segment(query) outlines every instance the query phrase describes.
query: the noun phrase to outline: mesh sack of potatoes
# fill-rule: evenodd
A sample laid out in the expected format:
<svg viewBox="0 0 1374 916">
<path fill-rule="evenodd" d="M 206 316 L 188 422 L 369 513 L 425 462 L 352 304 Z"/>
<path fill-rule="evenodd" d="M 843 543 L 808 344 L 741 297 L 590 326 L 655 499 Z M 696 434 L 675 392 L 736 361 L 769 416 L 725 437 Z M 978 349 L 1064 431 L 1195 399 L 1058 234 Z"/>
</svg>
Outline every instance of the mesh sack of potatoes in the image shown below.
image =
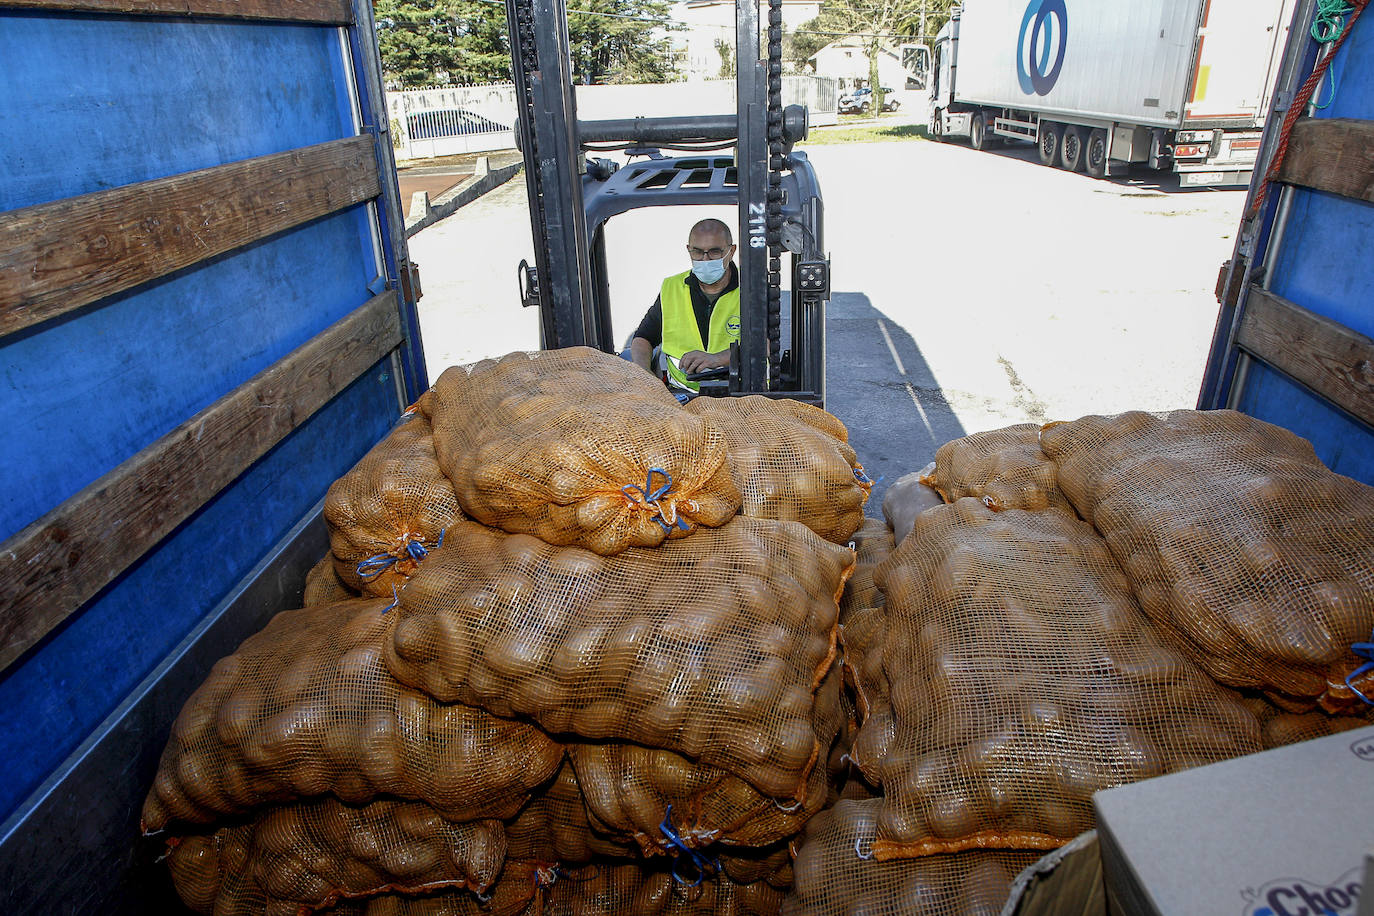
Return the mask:
<svg viewBox="0 0 1374 916">
<path fill-rule="evenodd" d="M 852 551 L 824 541 L 800 524 L 738 518 L 729 525 L 651 549 L 632 548 L 611 558 L 465 522 L 455 526 L 401 595 L 397 623 L 385 648 L 388 666 L 398 678 L 446 702 L 469 703 L 503 716 L 528 715 L 551 733 L 619 740 L 670 750 L 739 775 L 773 798 L 785 799 L 805 793 L 806 777 L 822 751 L 812 720 L 816 691 L 836 652 L 836 599 L 852 563 Z"/>
<path fill-rule="evenodd" d="M 479 896 L 469 891 L 441 891 L 418 895 L 398 893 L 381 895 L 361 900 L 345 900 L 322 913 L 328 916 L 541 916 L 546 913 L 545 904 L 547 889 L 557 880 L 558 869 L 542 863 L 508 860 L 497 881 L 486 894 Z"/>
<path fill-rule="evenodd" d="M 303 608 L 326 604 L 330 604 L 356 597 L 358 593 L 341 580 L 336 569 L 332 552 L 327 554 L 306 574 L 302 603 Z"/>
<path fill-rule="evenodd" d="M 639 853 L 635 843 L 596 832 L 592 826 L 574 768 L 566 760 L 554 780 L 536 792 L 517 816 L 506 825 L 508 856 L 513 860 L 565 865 L 584 865 L 603 858 L 632 858 Z"/>
<path fill-rule="evenodd" d="M 462 517 L 454 487 L 438 466 L 430 420 L 418 411 L 408 414 L 350 470 L 331 485 L 326 494 L 323 513 L 329 529 L 331 550 L 340 579 L 355 591 L 387 597 L 404 584 L 450 524 Z"/>
<path fill-rule="evenodd" d="M 569 871 L 552 884 L 544 894 L 542 916 L 600 916 L 604 914 L 633 916 L 777 916 L 784 892 L 766 883 L 738 884 L 723 874 L 714 874 L 696 883 L 696 877 L 675 876 L 669 868 L 647 869 L 638 865 L 605 864 Z"/>
<path fill-rule="evenodd" d="M 1091 794 L 1101 789 L 1259 750 L 1258 721 L 1230 692 L 1218 687 L 1140 612 L 1107 546 L 1088 525 L 1063 511 L 992 510 L 974 498 L 924 512 L 910 535 L 876 574 L 888 598 L 889 636 L 884 650 L 895 728 L 891 749 L 878 767 L 885 795 L 874 850 L 880 858 L 909 857 L 974 848 L 1055 848 L 1093 825 Z"/>
<path fill-rule="evenodd" d="M 805 412 L 831 417 L 819 408 L 798 402 L 755 395 L 738 398 L 697 398 L 685 405 L 688 412 L 702 417 L 724 432 L 732 480 L 743 498 L 742 514 L 758 518 L 799 521 L 827 540 L 844 544 L 863 523 L 863 507 L 873 487 L 847 440 L 847 432 L 838 437 L 818 419 L 815 424 L 804 418 Z"/>
<path fill-rule="evenodd" d="M 995 510 L 1013 509 L 1040 510 L 1053 507 L 1071 511 L 1071 507 L 1058 485 L 1056 467 L 1040 446 L 1040 425 L 1025 423 L 963 437 L 946 443 L 937 450 L 934 469 L 922 481 L 938 491 L 946 503 L 970 496 L 981 500 Z"/>
<path fill-rule="evenodd" d="M 231 655 L 217 663 L 205 683 L 190 697 L 176 720 L 143 811 L 144 830 L 155 833 L 174 821 L 205 823 L 269 803 L 327 794 L 360 805 L 380 795 L 426 801 L 451 820 L 514 816 L 533 788 L 551 778 L 561 764 L 562 748 L 533 726 L 495 717 L 480 709 L 438 703 L 431 697 L 396 682 L 382 661 L 383 637 L 393 617 L 384 599 L 360 600 L 281 613 Z"/>
<path fill-rule="evenodd" d="M 518 354 L 446 370 L 437 381 L 430 404 L 438 462 L 454 485 L 464 512 L 478 520 L 513 533 L 530 533 L 552 544 L 581 546 L 611 556 L 631 546 L 647 547 L 689 534 L 699 526 L 719 527 L 739 512 L 740 496 L 731 480 L 723 434 L 715 426 L 685 411 L 660 383 L 631 363 L 586 347 Z"/>
<path fill-rule="evenodd" d="M 1262 745 L 1267 749 L 1283 746 L 1367 726 L 1374 725 L 1374 707 L 1363 714 L 1345 715 L 1329 715 L 1320 711 L 1296 713 L 1287 711 L 1275 705 L 1262 695 L 1242 693 L 1240 702 L 1255 714 L 1260 724 Z"/>
<path fill-rule="evenodd" d="M 914 859 L 880 861 L 872 855 L 881 801 L 873 800 L 844 800 L 812 819 L 794 862 L 795 883 L 781 910 L 789 916 L 996 916 L 1001 913 L 1016 876 L 1041 856 L 1039 851 L 979 850 Z"/>
<path fill-rule="evenodd" d="M 894 726 L 887 675 L 882 665 L 888 634 L 887 614 L 882 606 L 853 612 L 842 626 L 841 634 L 846 681 L 850 685 L 859 716 L 859 725 L 849 750 L 849 758 L 871 788 L 880 785 L 880 763 L 886 756 L 892 740 Z"/>
<path fill-rule="evenodd" d="M 1137 411 L 1114 417 L 1090 417 L 1045 428 L 1040 439 L 1047 454 L 1058 463 L 1060 486 L 1078 510 L 1105 538 L 1129 577 L 1144 612 L 1196 645 L 1200 662 L 1218 682 L 1286 696 L 1295 710 L 1319 702 L 1329 713 L 1363 705 L 1345 681 L 1363 662 L 1351 648 L 1374 632 L 1374 489 L 1328 471 L 1306 441 L 1285 430 L 1233 411 L 1177 411 L 1161 418 Z M 1373 670 L 1364 678 L 1366 696 L 1374 695 Z"/>
<path fill-rule="evenodd" d="M 572 743 L 567 747 L 593 828 L 602 834 L 633 841 L 645 856 L 716 846 L 764 847 L 797 835 L 807 820 L 825 805 L 829 790 L 825 765 L 812 766 L 801 800 L 785 804 L 763 794 L 751 784 L 718 767 L 702 764 L 670 751 L 621 743 Z M 826 749 L 840 732 L 843 716 L 840 701 L 842 677 L 836 666 L 818 689 L 813 719 L 814 732 Z"/>
<path fill-rule="evenodd" d="M 883 497 L 882 506 L 884 518 L 892 534 L 894 544 L 900 544 L 910 531 L 918 515 L 928 509 L 945 503 L 939 491 L 929 484 L 929 477 L 936 465 L 932 462 L 921 470 L 904 475 L 889 485 Z"/>
<path fill-rule="evenodd" d="M 173 843 L 168 853 L 173 878 L 188 905 L 205 904 L 207 887 L 217 887 L 211 907 L 197 907 L 199 912 L 221 916 L 248 916 L 260 913 L 294 913 L 329 907 L 339 900 L 361 898 L 392 891 L 419 893 L 442 889 L 465 889 L 481 895 L 493 884 L 505 861 L 506 839 L 499 820 L 451 823 L 423 803 L 382 800 L 357 808 L 327 798 L 265 810 L 252 820 L 245 838 L 244 825 L 225 827 L 211 835 L 191 836 L 192 843 Z"/>
<path fill-rule="evenodd" d="M 887 558 L 894 546 L 892 532 L 882 519 L 866 518 L 863 524 L 853 535 L 850 540 L 856 551 L 856 561 L 854 571 L 846 583 L 840 602 L 840 619 L 842 623 L 853 611 L 881 605 L 883 598 L 873 579 L 873 573 L 877 566 Z"/>
</svg>

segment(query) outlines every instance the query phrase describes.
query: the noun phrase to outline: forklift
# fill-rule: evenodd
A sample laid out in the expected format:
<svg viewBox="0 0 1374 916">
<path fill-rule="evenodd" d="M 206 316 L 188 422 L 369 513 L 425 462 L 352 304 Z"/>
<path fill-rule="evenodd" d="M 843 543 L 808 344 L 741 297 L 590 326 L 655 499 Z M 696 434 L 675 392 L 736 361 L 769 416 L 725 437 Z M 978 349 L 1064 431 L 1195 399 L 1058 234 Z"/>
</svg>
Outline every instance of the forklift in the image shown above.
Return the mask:
<svg viewBox="0 0 1374 916">
<path fill-rule="evenodd" d="M 759 0 L 736 0 L 737 112 L 715 115 L 578 121 L 574 96 L 566 10 L 563 0 L 506 0 L 517 108 L 516 140 L 523 154 L 535 251 L 535 265 L 521 261 L 518 278 L 522 305 L 540 308 L 541 348 L 586 346 L 617 353 L 611 325 L 604 229 L 610 217 L 644 206 L 737 205 L 741 336 L 731 347 L 730 367 L 690 376 L 705 397 L 759 395 L 800 400 L 825 406 L 825 307 L 830 291 L 830 267 L 823 248 L 823 207 L 812 163 L 792 146 L 807 135 L 807 109 L 781 105 L 782 0 L 768 0 L 766 57 L 760 57 Z M 782 252 L 788 253 L 791 283 L 790 348 L 781 347 Z M 627 166 L 588 153 L 621 150 L 632 159 Z M 666 157 L 661 150 L 689 154 Z"/>
</svg>

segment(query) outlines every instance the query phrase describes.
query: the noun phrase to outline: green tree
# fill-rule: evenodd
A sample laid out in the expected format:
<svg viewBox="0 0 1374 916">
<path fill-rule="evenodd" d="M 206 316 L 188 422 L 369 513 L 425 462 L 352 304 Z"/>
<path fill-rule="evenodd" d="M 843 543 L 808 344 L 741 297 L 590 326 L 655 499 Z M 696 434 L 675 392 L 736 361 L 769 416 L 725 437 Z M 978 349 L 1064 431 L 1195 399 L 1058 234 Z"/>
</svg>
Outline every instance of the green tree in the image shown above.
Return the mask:
<svg viewBox="0 0 1374 916">
<path fill-rule="evenodd" d="M 897 27 L 897 33 L 904 38 L 921 43 L 929 43 L 950 18 L 951 9 L 961 0 L 919 0 L 908 14 L 899 20 Z"/>
<path fill-rule="evenodd" d="M 927 8 L 927 28 L 929 28 L 929 11 L 942 0 L 823 0 L 820 15 L 815 22 L 819 31 L 859 36 L 869 63 L 869 84 L 873 90 L 873 112 L 882 111 L 883 96 L 878 67 L 879 55 L 885 45 L 895 51 L 903 31 L 914 23 L 918 29 L 922 7 Z"/>
<path fill-rule="evenodd" d="M 581 83 L 653 83 L 674 81 L 679 77 L 671 59 L 668 36 L 670 3 L 665 0 L 569 0 L 568 24 L 574 80 Z"/>
<path fill-rule="evenodd" d="M 375 8 L 379 46 L 385 75 L 405 88 L 425 88 L 452 82 L 477 83 L 509 79 L 510 58 L 506 40 L 505 12 L 501 6 L 474 0 L 377 0 Z"/>
<path fill-rule="evenodd" d="M 812 19 L 802 24 L 794 30 L 784 33 L 783 45 L 784 63 L 790 65 L 794 72 L 805 72 L 808 68 L 810 58 L 832 41 L 834 37 L 819 31 L 819 19 Z"/>
<path fill-rule="evenodd" d="M 715 38 L 714 46 L 720 58 L 720 65 L 717 76 L 722 79 L 733 79 L 736 71 L 736 57 L 734 43 L 721 38 Z"/>
</svg>

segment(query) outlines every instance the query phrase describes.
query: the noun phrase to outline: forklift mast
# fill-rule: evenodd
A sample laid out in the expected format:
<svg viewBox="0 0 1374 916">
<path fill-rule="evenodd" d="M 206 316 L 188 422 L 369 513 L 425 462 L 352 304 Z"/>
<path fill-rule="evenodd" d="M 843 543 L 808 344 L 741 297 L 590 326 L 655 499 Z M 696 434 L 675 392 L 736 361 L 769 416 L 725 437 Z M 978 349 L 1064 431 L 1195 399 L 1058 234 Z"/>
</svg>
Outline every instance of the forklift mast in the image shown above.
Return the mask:
<svg viewBox="0 0 1374 916">
<path fill-rule="evenodd" d="M 781 96 L 781 0 L 769 0 L 766 57 L 760 58 L 759 0 L 736 0 L 737 111 L 703 116 L 578 121 L 572 80 L 566 10 L 563 0 L 506 0 L 517 101 L 517 140 L 524 156 L 536 264 L 521 263 L 522 303 L 541 308 L 541 347 L 554 348 L 582 345 L 616 353 L 610 315 L 604 225 L 610 217 L 639 207 L 726 204 L 738 206 L 741 336 L 733 351 L 728 380 L 702 383 L 702 394 L 727 395 L 763 394 L 824 404 L 825 304 L 829 295 L 829 264 L 823 252 L 823 212 L 819 187 L 809 160 L 791 147 L 806 135 L 807 115 L 803 106 L 783 107 Z M 791 254 L 791 348 L 781 346 L 782 251 Z M 635 158 L 624 169 L 611 159 L 586 159 L 586 152 L 623 150 Z M 661 148 L 695 154 L 675 158 L 662 156 Z"/>
</svg>

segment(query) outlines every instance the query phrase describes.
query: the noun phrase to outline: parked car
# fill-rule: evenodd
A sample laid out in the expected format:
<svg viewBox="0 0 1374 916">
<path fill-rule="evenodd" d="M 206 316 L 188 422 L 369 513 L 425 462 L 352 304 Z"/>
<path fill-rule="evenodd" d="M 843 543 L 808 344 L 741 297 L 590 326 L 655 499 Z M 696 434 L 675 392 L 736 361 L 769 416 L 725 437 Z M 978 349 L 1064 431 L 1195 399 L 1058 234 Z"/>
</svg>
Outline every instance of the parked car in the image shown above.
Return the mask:
<svg viewBox="0 0 1374 916">
<path fill-rule="evenodd" d="M 869 112 L 872 106 L 872 88 L 864 87 L 845 93 L 840 96 L 838 108 L 839 113 Z M 884 97 L 882 111 L 896 111 L 900 106 L 900 101 L 891 88 L 883 87 Z"/>
<path fill-rule="evenodd" d="M 437 109 L 413 113 L 407 116 L 407 126 L 410 138 L 414 140 L 432 139 L 512 130 L 509 125 L 502 124 L 464 109 Z"/>
</svg>

